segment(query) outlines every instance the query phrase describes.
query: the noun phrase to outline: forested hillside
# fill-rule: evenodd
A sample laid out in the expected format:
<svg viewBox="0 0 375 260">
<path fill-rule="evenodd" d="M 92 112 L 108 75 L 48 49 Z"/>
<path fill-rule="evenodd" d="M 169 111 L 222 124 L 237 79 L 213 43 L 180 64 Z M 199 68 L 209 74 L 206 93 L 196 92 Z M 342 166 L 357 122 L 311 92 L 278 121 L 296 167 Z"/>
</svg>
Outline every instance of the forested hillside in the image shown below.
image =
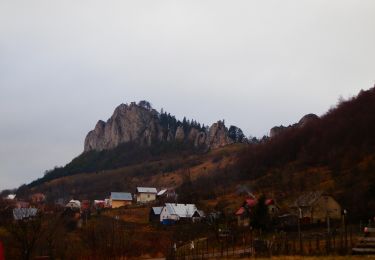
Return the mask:
<svg viewBox="0 0 375 260">
<path fill-rule="evenodd" d="M 243 172 L 243 179 L 258 180 L 258 184 L 265 187 L 272 187 L 279 190 L 302 191 L 307 189 L 322 188 L 336 195 L 345 207 L 350 208 L 355 214 L 364 216 L 374 214 L 367 209 L 375 209 L 375 87 L 367 91 L 361 91 L 357 97 L 344 101 L 340 101 L 337 107 L 333 108 L 319 119 L 309 122 L 304 126 L 287 129 L 278 135 L 261 144 L 249 145 L 245 152 L 240 156 L 240 166 Z"/>
<path fill-rule="evenodd" d="M 132 143 L 128 143 L 111 150 L 86 152 L 64 167 L 48 172 L 43 178 L 18 191 L 37 190 L 52 194 L 64 183 L 65 191 L 54 195 L 68 197 L 73 195 L 88 198 L 105 194 L 113 190 L 132 189 L 137 185 L 147 184 L 163 187 L 170 186 L 178 189 L 181 201 L 198 203 L 205 200 L 211 200 L 218 204 L 226 195 L 236 193 L 239 186 L 246 186 L 256 193 L 269 194 L 280 201 L 287 201 L 305 191 L 323 190 L 335 196 L 344 208 L 348 209 L 354 218 L 370 217 L 373 213 L 368 210 L 375 207 L 375 88 L 365 91 L 361 91 L 358 96 L 345 101 L 340 101 L 336 106 L 319 118 L 289 127 L 269 138 L 263 138 L 261 141 L 238 145 L 232 145 L 209 152 L 200 149 L 187 142 L 164 142 L 145 147 Z M 236 129 L 228 132 L 237 133 Z M 86 187 L 85 183 L 93 184 Z"/>
</svg>

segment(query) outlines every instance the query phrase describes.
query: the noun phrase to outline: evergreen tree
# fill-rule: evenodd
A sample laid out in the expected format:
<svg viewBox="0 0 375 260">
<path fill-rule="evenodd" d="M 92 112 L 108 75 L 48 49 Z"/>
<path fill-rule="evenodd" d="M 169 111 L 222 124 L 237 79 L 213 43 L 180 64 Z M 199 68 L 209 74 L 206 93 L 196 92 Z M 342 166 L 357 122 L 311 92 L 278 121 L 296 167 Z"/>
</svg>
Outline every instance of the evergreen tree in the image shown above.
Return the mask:
<svg viewBox="0 0 375 260">
<path fill-rule="evenodd" d="M 237 127 L 232 125 L 232 127 L 231 125 L 228 131 L 228 134 L 231 139 L 236 142 L 243 142 L 245 139 L 246 138 L 241 129 Z"/>
<path fill-rule="evenodd" d="M 257 203 L 253 209 L 253 211 L 251 215 L 251 224 L 253 228 L 259 229 L 266 230 L 270 223 L 270 219 L 268 210 L 268 206 L 266 204 L 266 197 L 263 195 L 261 195 Z"/>
</svg>

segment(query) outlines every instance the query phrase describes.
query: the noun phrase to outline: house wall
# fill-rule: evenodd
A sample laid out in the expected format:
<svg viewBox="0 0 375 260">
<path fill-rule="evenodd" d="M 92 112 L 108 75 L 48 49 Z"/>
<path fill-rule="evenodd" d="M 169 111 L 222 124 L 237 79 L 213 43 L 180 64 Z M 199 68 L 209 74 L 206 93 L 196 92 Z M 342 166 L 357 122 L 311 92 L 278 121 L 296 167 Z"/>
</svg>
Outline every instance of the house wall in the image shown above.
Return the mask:
<svg viewBox="0 0 375 260">
<path fill-rule="evenodd" d="M 117 208 L 128 205 L 131 205 L 132 203 L 131 201 L 119 200 L 112 200 L 112 204 L 111 202 L 112 208 Z"/>
<path fill-rule="evenodd" d="M 141 202 L 143 203 L 152 201 L 156 200 L 156 194 L 152 193 L 138 193 L 137 198 L 137 202 Z"/>
<path fill-rule="evenodd" d="M 169 219 L 177 221 L 178 219 L 179 221 L 179 217 L 176 215 L 170 215 L 168 212 L 166 207 L 164 207 L 161 212 L 160 217 L 160 222 L 161 222 L 165 219 Z"/>
<path fill-rule="evenodd" d="M 160 215 L 158 215 L 154 214 L 152 208 L 149 214 L 149 222 L 151 222 L 156 223 L 160 221 Z"/>
<path fill-rule="evenodd" d="M 335 200 L 330 196 L 323 196 L 314 204 L 313 208 L 312 217 L 314 223 L 323 222 L 327 221 L 326 220 L 327 216 L 327 213 L 331 220 L 340 220 L 341 218 L 341 207 L 336 200 Z"/>
</svg>

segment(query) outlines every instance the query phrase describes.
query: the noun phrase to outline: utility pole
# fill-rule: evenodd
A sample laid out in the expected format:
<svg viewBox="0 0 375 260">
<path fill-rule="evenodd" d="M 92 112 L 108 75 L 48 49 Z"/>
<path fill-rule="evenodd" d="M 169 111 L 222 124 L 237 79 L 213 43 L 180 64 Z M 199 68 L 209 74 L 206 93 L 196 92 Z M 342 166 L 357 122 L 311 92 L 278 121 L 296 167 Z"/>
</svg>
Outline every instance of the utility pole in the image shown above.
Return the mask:
<svg viewBox="0 0 375 260">
<path fill-rule="evenodd" d="M 345 250 L 347 250 L 348 245 L 347 230 L 347 220 L 346 216 L 348 212 L 347 211 L 345 208 L 343 212 L 344 213 L 343 216 L 343 221 L 345 233 Z"/>
</svg>

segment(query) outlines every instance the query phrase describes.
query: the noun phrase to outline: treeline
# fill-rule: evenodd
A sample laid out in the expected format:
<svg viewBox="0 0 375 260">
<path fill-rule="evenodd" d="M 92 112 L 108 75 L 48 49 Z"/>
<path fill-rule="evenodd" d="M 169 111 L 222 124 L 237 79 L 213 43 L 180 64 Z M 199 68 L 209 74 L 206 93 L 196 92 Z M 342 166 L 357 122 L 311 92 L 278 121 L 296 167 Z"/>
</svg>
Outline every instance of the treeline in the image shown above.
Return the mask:
<svg viewBox="0 0 375 260">
<path fill-rule="evenodd" d="M 201 131 L 205 131 L 207 129 L 206 128 L 203 123 L 202 125 L 194 119 L 190 120 L 185 117 L 184 117 L 182 121 L 176 119 L 176 117 L 167 112 L 162 109 L 161 109 L 160 113 L 156 112 L 157 116 L 158 115 L 161 126 L 165 129 L 167 129 L 174 133 L 175 133 L 178 127 L 182 127 L 184 130 L 185 134 L 186 134 L 193 128 L 197 129 Z M 139 101 L 137 105 L 144 108 L 148 110 L 154 110 L 150 102 L 145 100 L 141 100 L 143 101 Z"/>
<path fill-rule="evenodd" d="M 173 116 L 169 113 L 161 111 L 159 115 L 160 123 L 163 128 L 171 130 L 172 132 L 176 132 L 176 131 L 178 127 L 182 127 L 184 130 L 185 134 L 186 134 L 193 128 L 197 129 L 201 131 L 205 131 L 206 127 L 198 122 L 194 120 L 189 120 L 184 117 L 182 121 L 178 120 Z"/>
<path fill-rule="evenodd" d="M 282 169 L 283 173 L 290 171 L 296 172 L 311 167 L 319 168 L 326 167 L 329 171 L 336 188 L 333 192 L 337 193 L 340 200 L 360 214 L 364 215 L 368 214 L 367 210 L 375 207 L 375 156 L 375 87 L 367 91 L 361 91 L 357 97 L 346 101 L 340 101 L 337 107 L 331 109 L 319 120 L 314 120 L 301 127 L 297 127 L 286 130 L 268 141 L 257 144 L 250 144 L 240 158 L 240 163 L 243 173 L 243 178 L 254 179 L 264 176 L 268 173 Z M 305 178 L 304 183 L 309 183 L 309 177 Z"/>
</svg>

